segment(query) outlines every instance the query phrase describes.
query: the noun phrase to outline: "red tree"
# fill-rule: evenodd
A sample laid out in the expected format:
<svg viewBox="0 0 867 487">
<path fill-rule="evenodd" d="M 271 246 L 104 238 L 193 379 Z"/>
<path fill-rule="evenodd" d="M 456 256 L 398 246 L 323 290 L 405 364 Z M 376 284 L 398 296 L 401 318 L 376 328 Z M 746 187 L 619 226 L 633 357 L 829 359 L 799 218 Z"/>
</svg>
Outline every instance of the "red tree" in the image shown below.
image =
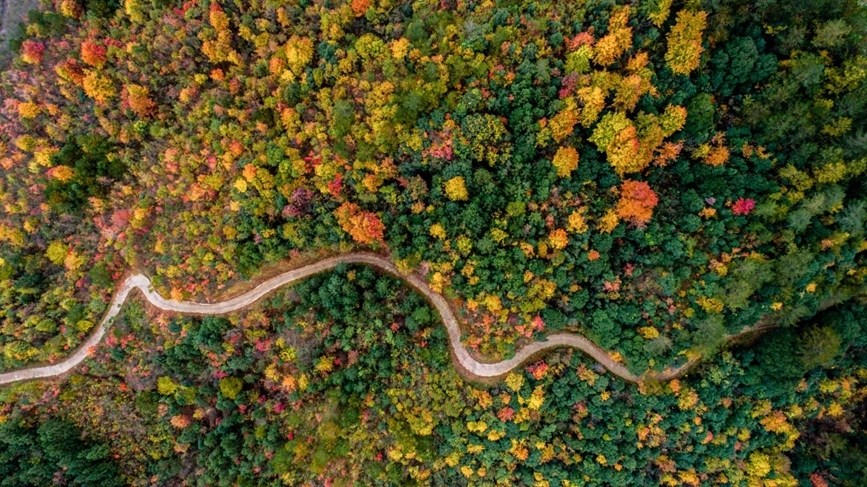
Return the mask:
<svg viewBox="0 0 867 487">
<path fill-rule="evenodd" d="M 740 198 L 732 205 L 732 213 L 735 215 L 747 215 L 752 212 L 755 207 L 755 200 L 749 199 Z"/>
</svg>

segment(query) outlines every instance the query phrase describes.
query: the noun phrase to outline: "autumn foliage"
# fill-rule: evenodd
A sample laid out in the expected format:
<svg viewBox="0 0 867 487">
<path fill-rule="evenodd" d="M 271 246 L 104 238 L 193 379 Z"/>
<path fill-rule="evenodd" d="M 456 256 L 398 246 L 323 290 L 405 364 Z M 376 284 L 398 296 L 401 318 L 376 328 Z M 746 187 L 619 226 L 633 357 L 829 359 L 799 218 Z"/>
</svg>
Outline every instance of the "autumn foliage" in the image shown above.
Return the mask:
<svg viewBox="0 0 867 487">
<path fill-rule="evenodd" d="M 553 248 L 557 250 L 561 250 L 565 248 L 568 244 L 568 235 L 564 229 L 556 229 L 551 231 L 548 237 L 548 241 Z"/>
<path fill-rule="evenodd" d="M 116 92 L 113 84 L 109 78 L 101 74 L 97 70 L 90 70 L 84 77 L 82 82 L 85 93 L 99 103 L 104 103 L 115 96 Z"/>
<path fill-rule="evenodd" d="M 334 213 L 341 228 L 346 232 L 357 242 L 363 245 L 367 245 L 377 242 L 382 242 L 385 227 L 377 215 L 371 212 L 362 211 L 357 204 L 346 202 L 336 209 Z"/>
<path fill-rule="evenodd" d="M 139 85 L 131 84 L 124 87 L 124 100 L 127 106 L 140 117 L 144 117 L 152 113 L 156 107 L 156 105 L 150 97 L 150 93 L 147 88 Z"/>
<path fill-rule="evenodd" d="M 465 184 L 465 180 L 462 176 L 458 176 L 445 181 L 444 187 L 446 194 L 451 201 L 463 201 L 468 199 L 468 193 Z"/>
<path fill-rule="evenodd" d="M 732 212 L 734 215 L 743 216 L 750 214 L 755 207 L 755 200 L 747 198 L 739 198 L 732 206 Z"/>
<path fill-rule="evenodd" d="M 683 10 L 678 13 L 676 22 L 668 37 L 668 50 L 665 56 L 666 63 L 674 73 L 687 75 L 699 66 L 700 56 L 703 51 L 702 44 L 702 34 L 706 26 L 707 13 L 702 11 L 694 12 Z"/>
<path fill-rule="evenodd" d="M 709 149 L 708 154 L 703 158 L 703 162 L 714 167 L 723 165 L 729 160 L 730 154 L 729 150 L 724 144 L 719 146 L 715 146 Z"/>
<path fill-rule="evenodd" d="M 355 16 L 358 17 L 363 16 L 367 10 L 370 6 L 372 0 L 352 0 L 351 5 L 352 10 Z"/>
<path fill-rule="evenodd" d="M 630 10 L 629 6 L 624 6 L 613 11 L 608 24 L 609 33 L 598 41 L 594 47 L 594 62 L 602 66 L 607 66 L 611 64 L 630 48 L 632 44 L 632 28 L 628 26 Z"/>
<path fill-rule="evenodd" d="M 36 41 L 29 40 L 22 42 L 21 51 L 22 60 L 27 63 L 32 64 L 39 64 L 43 57 L 45 49 L 44 43 Z"/>
<path fill-rule="evenodd" d="M 165 298 L 205 300 L 265 266 L 363 246 L 375 247 L 452 298 L 466 320 L 464 345 L 493 360 L 511 354 L 536 332 L 579 331 L 637 373 L 681 364 L 701 353 L 713 371 L 723 335 L 769 315 L 783 330 L 808 319 L 818 304 L 854 294 L 867 276 L 863 179 L 867 169 L 863 24 L 858 0 L 823 0 L 846 16 L 818 1 L 456 1 L 55 0 L 33 15 L 8 53 L 0 121 L 0 371 L 59 360 L 77 347 L 102 316 L 117 280 L 127 272 L 143 272 Z M 112 369 L 96 357 L 79 393 L 112 412 L 88 384 L 101 379 L 109 390 L 142 395 L 147 431 L 134 435 L 97 417 L 93 437 L 113 438 L 111 452 L 126 458 L 181 458 L 177 472 L 233 472 L 198 484 L 421 484 L 680 485 L 770 482 L 739 470 L 765 472 L 776 463 L 750 453 L 773 442 L 730 432 L 744 407 L 719 406 L 722 383 L 712 382 L 705 405 L 684 387 L 682 407 L 659 411 L 669 425 L 660 427 L 640 406 L 629 430 L 615 428 L 608 443 L 588 438 L 597 414 L 630 411 L 630 387 L 596 397 L 554 394 L 548 381 L 561 376 L 591 385 L 595 373 L 579 352 L 570 366 L 555 357 L 492 396 L 476 395 L 486 412 L 504 411 L 502 424 L 481 409 L 472 411 L 472 432 L 448 428 L 457 416 L 438 417 L 415 401 L 456 380 L 446 350 L 421 323 L 442 331 L 435 314 L 400 319 L 385 301 L 364 294 L 366 316 L 350 316 L 345 301 L 333 317 L 350 321 L 345 329 L 316 315 L 315 334 L 324 356 L 303 354 L 303 371 L 268 357 L 274 306 L 234 331 L 227 323 L 207 339 L 214 351 L 177 348 L 184 339 L 208 335 L 191 322 L 169 333 L 166 318 L 137 313 L 133 299 L 112 332 L 97 353 L 110 358 Z M 339 414 L 357 412 L 365 434 L 347 442 L 316 444 L 334 422 L 328 411 L 304 428 L 286 427 L 279 412 L 304 411 L 309 382 L 320 392 L 332 372 L 343 381 Z M 202 451 L 214 427 L 240 435 L 222 444 L 250 446 L 260 464 L 227 451 L 227 464 L 198 465 L 186 452 Z M 363 365 L 370 337 L 379 345 L 400 336 L 395 368 L 357 376 L 346 368 Z M 153 348 L 136 348 L 121 337 L 143 326 L 166 333 Z M 409 349 L 426 352 L 422 361 L 452 374 L 439 374 L 404 359 Z M 244 378 L 241 391 L 216 388 L 222 373 Z M 185 378 L 179 356 L 212 365 Z M 417 385 L 412 402 L 392 397 L 399 384 Z M 137 371 L 128 367 L 164 353 L 172 359 Z M 167 374 L 177 386 L 165 395 L 153 383 Z M 142 479 L 135 484 L 172 485 L 173 478 Z M 380 470 L 369 478 L 354 469 L 360 462 Z M 730 414 L 715 425 L 698 411 Z M 389 401 L 385 417 L 367 402 Z M 287 461 L 295 465 L 296 477 L 280 477 Z M 151 463 L 123 468 L 153 475 Z M 263 430 L 247 429 L 254 408 Z M 0 420 L 18 418 L 0 402 Z M 670 443 L 683 437 L 691 458 Z M 186 387 L 208 380 L 194 399 Z M 159 411 L 147 406 L 149 395 L 159 395 Z M 235 368 L 235 356 L 254 361 Z M 339 450 L 333 464 L 322 456 Z M 380 348 L 369 359 L 383 361 Z"/>
<path fill-rule="evenodd" d="M 83 41 L 81 48 L 81 59 L 88 65 L 99 68 L 105 64 L 107 58 L 106 55 L 107 50 L 105 46 L 91 41 Z"/>
<path fill-rule="evenodd" d="M 658 197 L 646 182 L 640 181 L 625 180 L 620 187 L 620 199 L 617 204 L 616 210 L 617 214 L 620 218 L 628 221 L 636 226 L 642 226 L 649 222 L 652 216 L 653 210 L 658 202 Z"/>
<path fill-rule="evenodd" d="M 572 147 L 560 147 L 552 160 L 552 163 L 556 170 L 559 177 L 567 177 L 578 167 L 579 159 L 579 155 L 576 149 Z"/>
</svg>

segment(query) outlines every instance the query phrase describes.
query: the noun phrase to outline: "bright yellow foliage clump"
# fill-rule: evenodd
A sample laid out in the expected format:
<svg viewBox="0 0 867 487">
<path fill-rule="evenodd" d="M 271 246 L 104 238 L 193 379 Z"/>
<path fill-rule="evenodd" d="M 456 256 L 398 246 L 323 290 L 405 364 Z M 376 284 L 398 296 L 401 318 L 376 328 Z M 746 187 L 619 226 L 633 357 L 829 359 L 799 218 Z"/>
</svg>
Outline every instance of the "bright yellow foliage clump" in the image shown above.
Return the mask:
<svg viewBox="0 0 867 487">
<path fill-rule="evenodd" d="M 247 191 L 248 187 L 247 181 L 242 178 L 238 178 L 240 179 L 237 179 L 233 186 L 239 191 L 239 192 L 244 193 Z"/>
<path fill-rule="evenodd" d="M 411 42 L 405 38 L 400 38 L 400 39 L 393 41 L 388 45 L 390 49 L 394 58 L 397 59 L 401 59 L 405 57 L 409 51 L 412 46 Z"/>
<path fill-rule="evenodd" d="M 574 127 L 579 122 L 579 115 L 577 106 L 575 102 L 574 98 L 570 97 L 564 100 L 565 104 L 564 108 L 560 110 L 557 114 L 548 121 L 548 125 L 550 129 L 551 134 L 555 141 L 559 142 L 572 134 Z"/>
<path fill-rule="evenodd" d="M 100 103 L 106 102 L 115 96 L 115 89 L 111 81 L 107 77 L 103 76 L 96 70 L 90 70 L 85 76 L 83 80 L 83 88 L 86 95 Z"/>
<path fill-rule="evenodd" d="M 527 407 L 531 410 L 535 411 L 539 410 L 544 403 L 545 399 L 544 395 L 544 391 L 541 386 L 537 386 L 534 390 L 529 399 L 527 403 Z"/>
<path fill-rule="evenodd" d="M 630 9 L 627 5 L 613 11 L 609 20 L 608 34 L 600 39 L 596 44 L 594 48 L 594 62 L 602 66 L 607 66 L 613 63 L 632 46 L 632 28 L 628 26 Z"/>
<path fill-rule="evenodd" d="M 655 26 L 660 27 L 666 21 L 669 16 L 671 6 L 674 0 L 657 0 L 654 5 L 651 5 L 647 15 L 648 17 Z"/>
<path fill-rule="evenodd" d="M 296 76 L 300 74 L 313 57 L 314 47 L 312 42 L 309 38 L 293 35 L 288 41 L 286 45 L 285 52 L 289 67 Z"/>
<path fill-rule="evenodd" d="M 429 228 L 430 235 L 439 239 L 445 239 L 447 235 L 445 230 L 443 226 L 439 223 L 435 223 Z"/>
<path fill-rule="evenodd" d="M 597 86 L 580 88 L 577 92 L 577 96 L 583 105 L 579 120 L 582 126 L 588 127 L 595 123 L 605 106 L 605 100 L 606 94 L 601 87 Z"/>
<path fill-rule="evenodd" d="M 651 340 L 656 338 L 659 336 L 659 332 L 657 328 L 650 326 L 638 328 L 638 332 L 646 339 Z"/>
<path fill-rule="evenodd" d="M 36 103 L 30 102 L 24 102 L 19 104 L 17 108 L 19 116 L 24 119 L 30 119 L 34 118 L 38 115 L 39 111 L 39 107 Z"/>
<path fill-rule="evenodd" d="M 630 125 L 616 134 L 613 141 L 609 144 L 606 150 L 609 162 L 615 170 L 621 176 L 627 173 L 640 171 L 646 165 L 643 160 L 639 156 L 639 152 L 641 148 L 636 128 Z"/>
<path fill-rule="evenodd" d="M 826 184 L 831 183 L 835 183 L 845 178 L 848 174 L 848 169 L 846 164 L 842 161 L 831 161 L 817 168 L 812 169 L 817 182 Z"/>
<path fill-rule="evenodd" d="M 595 144 L 600 151 L 606 153 L 608 161 L 620 176 L 643 170 L 657 157 L 662 165 L 676 157 L 680 149 L 678 145 L 663 142 L 665 138 L 680 130 L 685 122 L 687 113 L 684 107 L 669 105 L 661 116 L 649 114 L 641 113 L 633 121 L 622 111 L 605 114 L 596 126 L 589 140 Z"/>
<path fill-rule="evenodd" d="M 770 460 L 768 455 L 758 452 L 754 452 L 749 457 L 747 468 L 747 472 L 750 477 L 759 478 L 763 478 L 771 472 Z"/>
<path fill-rule="evenodd" d="M 687 111 L 684 107 L 668 104 L 664 112 L 659 118 L 659 124 L 665 137 L 669 136 L 680 130 L 685 124 L 687 116 Z"/>
<path fill-rule="evenodd" d="M 579 155 L 576 149 L 572 147 L 560 147 L 551 162 L 556 169 L 559 177 L 568 177 L 578 167 L 579 159 Z"/>
<path fill-rule="evenodd" d="M 505 380 L 506 384 L 512 391 L 517 392 L 519 391 L 524 382 L 523 376 L 517 373 L 512 372 L 507 375 Z"/>
<path fill-rule="evenodd" d="M 572 232 L 579 234 L 585 233 L 588 229 L 588 226 L 580 210 L 577 210 L 570 214 L 568 218 L 568 229 Z"/>
<path fill-rule="evenodd" d="M 601 233 L 610 233 L 616 228 L 620 221 L 618 215 L 616 211 L 612 209 L 605 213 L 599 220 L 598 224 L 598 228 Z"/>
<path fill-rule="evenodd" d="M 66 258 L 68 252 L 68 248 L 64 243 L 57 241 L 53 241 L 48 247 L 45 254 L 48 259 L 54 264 L 59 265 L 63 264 Z"/>
<path fill-rule="evenodd" d="M 700 62 L 700 56 L 703 51 L 701 44 L 703 31 L 706 26 L 707 13 L 702 11 L 694 12 L 683 10 L 678 13 L 676 22 L 668 36 L 668 49 L 665 55 L 665 62 L 674 73 L 687 75 L 697 68 Z"/>
<path fill-rule="evenodd" d="M 445 182 L 445 191 L 448 198 L 453 201 L 466 201 L 468 198 L 468 193 L 465 184 L 465 180 L 461 175 L 456 177 L 452 178 Z"/>
<path fill-rule="evenodd" d="M 54 168 L 49 171 L 51 177 L 58 180 L 62 182 L 66 182 L 72 179 L 75 174 L 74 169 L 68 166 L 61 165 Z"/>
<path fill-rule="evenodd" d="M 76 18 L 80 17 L 83 9 L 73 0 L 62 0 L 58 7 L 58 11 L 64 16 L 70 18 Z"/>
<path fill-rule="evenodd" d="M 719 299 L 702 296 L 695 301 L 705 312 L 710 313 L 721 313 L 723 309 L 724 305 Z"/>
<path fill-rule="evenodd" d="M 568 237 L 566 231 L 563 229 L 556 229 L 551 231 L 549 235 L 548 240 L 552 248 L 557 250 L 561 250 L 565 248 L 568 244 Z"/>
<path fill-rule="evenodd" d="M 145 14 L 144 16 L 145 7 L 140 0 L 124 0 L 124 9 L 126 14 L 132 22 L 137 23 L 141 23 L 145 21 Z"/>
</svg>

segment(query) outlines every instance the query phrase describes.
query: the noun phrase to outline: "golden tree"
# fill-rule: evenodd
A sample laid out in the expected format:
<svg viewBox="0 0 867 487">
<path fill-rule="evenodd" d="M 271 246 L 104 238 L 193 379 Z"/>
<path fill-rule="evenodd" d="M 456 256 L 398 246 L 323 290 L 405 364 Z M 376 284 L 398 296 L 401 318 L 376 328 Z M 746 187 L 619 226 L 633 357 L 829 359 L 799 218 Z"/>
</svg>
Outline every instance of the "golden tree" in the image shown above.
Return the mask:
<svg viewBox="0 0 867 487">
<path fill-rule="evenodd" d="M 556 169 L 559 177 L 568 177 L 578 167 L 579 159 L 579 155 L 576 149 L 572 147 L 560 147 L 552 160 L 552 164 Z"/>
<path fill-rule="evenodd" d="M 285 48 L 286 57 L 290 69 L 296 75 L 300 75 L 309 62 L 312 60 L 314 51 L 313 43 L 309 38 L 293 35 L 288 41 Z"/>
<path fill-rule="evenodd" d="M 588 226 L 582 213 L 582 210 L 576 210 L 569 215 L 568 220 L 568 227 L 569 231 L 579 234 L 584 233 L 588 230 Z"/>
<path fill-rule="evenodd" d="M 102 75 L 97 70 L 90 70 L 85 76 L 83 80 L 83 87 L 86 94 L 97 102 L 102 103 L 107 101 L 115 96 L 115 89 L 110 79 Z"/>
<path fill-rule="evenodd" d="M 706 26 L 706 19 L 707 15 L 705 11 L 691 12 L 683 10 L 678 13 L 676 22 L 668 36 L 668 49 L 665 55 L 665 61 L 674 73 L 687 75 L 698 67 L 703 49 L 701 45 L 703 31 Z"/>
<path fill-rule="evenodd" d="M 447 180 L 444 185 L 446 194 L 451 201 L 464 201 L 468 199 L 468 193 L 465 184 L 465 180 L 461 175 Z"/>
<path fill-rule="evenodd" d="M 568 235 L 564 229 L 556 229 L 551 231 L 548 237 L 548 242 L 550 243 L 551 247 L 557 250 L 561 250 L 565 248 L 568 244 Z"/>
<path fill-rule="evenodd" d="M 548 121 L 548 125 L 551 131 L 551 135 L 558 143 L 573 133 L 574 127 L 578 122 L 578 108 L 574 98 L 570 97 L 564 100 L 565 104 L 564 108 Z"/>
<path fill-rule="evenodd" d="M 581 111 L 580 118 L 581 125 L 585 127 L 590 127 L 598 118 L 605 105 L 606 92 L 600 86 L 592 86 L 582 88 L 577 91 L 577 95 L 579 99 L 584 105 Z"/>
<path fill-rule="evenodd" d="M 595 63 L 601 66 L 608 66 L 612 64 L 627 51 L 632 47 L 632 28 L 628 26 L 630 8 L 627 6 L 613 10 L 609 19 L 608 34 L 600 39 L 594 47 L 594 55 L 593 59 Z"/>
</svg>

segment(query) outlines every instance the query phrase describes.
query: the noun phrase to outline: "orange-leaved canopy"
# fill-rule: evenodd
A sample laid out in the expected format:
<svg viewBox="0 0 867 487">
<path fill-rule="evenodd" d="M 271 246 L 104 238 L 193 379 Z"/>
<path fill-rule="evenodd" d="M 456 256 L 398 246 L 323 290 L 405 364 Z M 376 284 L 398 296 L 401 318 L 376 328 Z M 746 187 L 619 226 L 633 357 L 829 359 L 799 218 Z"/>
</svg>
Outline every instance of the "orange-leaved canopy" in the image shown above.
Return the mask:
<svg viewBox="0 0 867 487">
<path fill-rule="evenodd" d="M 620 190 L 620 199 L 617 204 L 616 210 L 619 217 L 637 226 L 643 226 L 651 219 L 654 207 L 658 204 L 658 198 L 656 194 L 646 182 L 640 181 L 625 180 L 621 185 Z"/>
</svg>

